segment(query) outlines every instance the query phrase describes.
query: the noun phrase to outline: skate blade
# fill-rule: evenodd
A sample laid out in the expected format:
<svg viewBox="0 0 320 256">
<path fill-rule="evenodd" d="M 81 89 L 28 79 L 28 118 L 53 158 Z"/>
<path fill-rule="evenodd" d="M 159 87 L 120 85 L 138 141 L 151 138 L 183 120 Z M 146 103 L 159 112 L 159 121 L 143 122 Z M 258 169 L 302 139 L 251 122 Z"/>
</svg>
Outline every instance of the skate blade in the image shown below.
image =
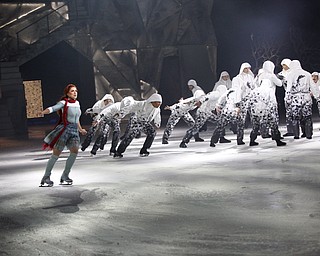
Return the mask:
<svg viewBox="0 0 320 256">
<path fill-rule="evenodd" d="M 42 184 L 44 185 L 40 184 L 39 187 L 53 187 L 53 183 L 52 185 L 48 184 Z"/>
<path fill-rule="evenodd" d="M 74 184 L 70 182 L 63 182 L 58 185 L 62 185 L 63 187 L 63 185 L 68 186 L 70 186 Z"/>
<path fill-rule="evenodd" d="M 140 157 L 148 157 L 150 155 L 148 154 L 140 154 Z"/>
</svg>

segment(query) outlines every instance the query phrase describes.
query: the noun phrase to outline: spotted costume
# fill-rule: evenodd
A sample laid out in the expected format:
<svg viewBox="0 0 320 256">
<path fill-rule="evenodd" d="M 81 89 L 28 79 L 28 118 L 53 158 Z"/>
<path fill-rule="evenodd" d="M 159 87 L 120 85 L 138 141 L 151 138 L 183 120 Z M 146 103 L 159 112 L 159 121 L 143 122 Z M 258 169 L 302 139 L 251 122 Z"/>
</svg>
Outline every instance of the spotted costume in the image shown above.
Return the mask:
<svg viewBox="0 0 320 256">
<path fill-rule="evenodd" d="M 217 107 L 220 111 L 220 115 L 219 128 L 215 131 L 217 132 L 212 135 L 211 141 L 212 143 L 216 143 L 218 142 L 218 138 L 224 136 L 224 129 L 228 124 L 233 123 L 238 124 L 236 131 L 237 133 L 237 142 L 242 142 L 243 140 L 244 132 L 244 128 L 243 123 L 240 119 L 239 115 L 237 112 L 236 106 L 235 91 L 231 89 L 229 89 L 224 92 L 219 98 L 217 103 Z"/>
<path fill-rule="evenodd" d="M 142 131 L 147 135 L 143 146 L 140 151 L 140 156 L 145 156 L 149 155 L 148 149 L 150 148 L 156 135 L 156 131 L 151 122 L 153 122 L 156 127 L 160 129 L 161 122 L 160 107 L 157 108 L 152 105 L 152 102 L 162 102 L 162 98 L 160 94 L 152 94 L 147 100 L 143 101 L 134 101 L 127 110 L 127 114 L 132 114 L 129 124 L 128 130 L 124 137 L 121 141 L 113 157 L 121 158 L 126 149 L 139 132 Z"/>
<path fill-rule="evenodd" d="M 240 113 L 237 117 L 237 125 L 238 129 L 242 129 L 242 127 L 244 127 L 246 119 L 247 119 L 249 111 L 249 107 L 248 102 L 250 93 L 253 88 L 254 90 L 254 76 L 251 70 L 250 71 L 251 65 L 248 63 L 243 63 L 240 68 L 239 74 L 235 77 L 232 80 L 232 88 L 235 92 L 235 101 L 236 107 L 240 109 Z M 241 145 L 245 144 L 242 139 L 236 142 L 238 143 L 236 144 Z M 244 72 L 246 68 L 247 72 Z"/>
<path fill-rule="evenodd" d="M 168 120 L 165 128 L 164 131 L 162 139 L 162 144 L 168 144 L 168 141 L 171 134 L 174 128 L 181 118 L 186 122 L 189 127 L 193 126 L 195 122 L 193 116 L 188 112 L 195 109 L 196 108 L 195 104 L 196 100 L 197 102 L 201 96 L 205 95 L 204 91 L 198 86 L 195 80 L 189 80 L 188 82 L 188 86 L 193 86 L 192 90 L 193 96 L 189 98 L 180 101 L 180 102 L 168 107 L 171 111 L 171 113 Z M 196 140 L 199 140 L 199 133 L 194 134 Z"/>
<path fill-rule="evenodd" d="M 101 141 L 101 135 L 99 134 L 103 133 L 107 138 L 108 135 L 109 127 L 103 127 L 95 125 L 92 125 L 89 130 L 87 134 L 85 139 L 81 145 L 81 150 L 85 152 L 86 149 L 90 144 L 94 137 L 95 136 L 97 137 L 94 144 L 95 148 L 99 143 L 99 148 L 100 146 L 102 150 L 104 145 Z M 92 116 L 94 123 L 97 119 L 97 115 L 106 108 L 110 106 L 114 103 L 114 99 L 112 95 L 110 94 L 106 94 L 103 98 L 95 103 L 92 108 L 87 109 L 85 113 L 85 114 L 89 114 Z M 91 154 L 95 154 L 97 150 L 98 149 L 91 150 Z M 105 105 L 105 100 L 109 100 L 110 103 L 106 104 Z"/>
<path fill-rule="evenodd" d="M 279 119 L 278 108 L 278 106 L 276 96 L 276 87 L 280 87 L 282 86 L 282 82 L 281 81 L 274 73 L 275 66 L 273 62 L 272 62 L 268 60 L 264 62 L 261 70 L 258 71 L 260 71 L 258 77 L 257 75 L 258 85 L 256 86 L 260 86 L 263 79 L 266 79 L 270 80 L 271 84 L 271 88 L 270 89 L 272 94 L 274 94 L 274 97 L 271 97 L 270 100 L 273 100 L 272 109 L 273 107 L 273 114 L 276 114 L 277 123 Z M 269 122 L 264 122 L 264 120 L 261 120 L 260 130 L 263 138 L 267 138 L 270 137 L 269 132 L 270 127 L 269 126 Z"/>
<path fill-rule="evenodd" d="M 299 140 L 300 134 L 299 126 L 302 121 L 304 123 L 305 131 L 306 138 L 311 139 L 313 130 L 312 117 L 312 101 L 310 93 L 311 74 L 308 72 L 302 69 L 300 62 L 297 60 L 293 60 L 290 64 L 290 72 L 287 77 L 287 86 L 286 96 L 285 96 L 292 107 L 292 118 L 294 138 Z"/>
<path fill-rule="evenodd" d="M 127 113 L 129 107 L 135 100 L 130 96 L 129 96 L 122 99 L 121 102 L 117 102 L 104 109 L 100 113 L 96 118 L 97 122 L 97 131 L 101 130 L 100 131 L 95 143 L 94 144 L 91 153 L 95 155 L 99 148 L 103 149 L 107 141 L 109 134 L 111 128 L 113 131 L 110 151 L 110 155 L 114 155 L 117 146 L 119 142 L 120 134 L 120 124 L 121 120 Z"/>
<path fill-rule="evenodd" d="M 251 91 L 249 99 L 250 110 L 252 126 L 252 130 L 250 134 L 250 146 L 259 145 L 255 141 L 257 137 L 261 124 L 266 124 L 271 129 L 271 133 L 272 139 L 276 141 L 277 146 L 283 146 L 287 144 L 280 140 L 281 136 L 278 127 L 278 121 L 277 106 L 272 82 L 268 79 L 262 79 L 260 82 L 260 86 Z"/>
<path fill-rule="evenodd" d="M 181 148 L 186 148 L 190 140 L 194 134 L 198 133 L 200 129 L 205 123 L 207 121 L 211 122 L 215 124 L 215 128 L 213 129 L 217 129 L 218 125 L 218 115 L 215 108 L 220 95 L 218 91 L 212 91 L 207 94 L 201 97 L 199 102 L 201 103 L 200 107 L 197 109 L 194 126 L 187 130 L 185 136 L 184 136 L 180 145 Z M 211 146 L 215 146 L 212 143 Z"/>
</svg>

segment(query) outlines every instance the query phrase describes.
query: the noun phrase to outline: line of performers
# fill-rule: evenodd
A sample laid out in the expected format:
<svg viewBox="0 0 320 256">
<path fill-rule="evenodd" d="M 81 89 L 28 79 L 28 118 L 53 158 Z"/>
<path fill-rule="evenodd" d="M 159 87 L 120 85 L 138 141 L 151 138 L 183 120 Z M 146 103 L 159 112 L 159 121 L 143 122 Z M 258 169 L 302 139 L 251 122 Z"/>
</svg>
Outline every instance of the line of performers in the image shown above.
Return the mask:
<svg viewBox="0 0 320 256">
<path fill-rule="evenodd" d="M 312 74 L 302 69 L 300 61 L 284 59 L 281 63 L 283 69 L 278 75 L 274 73 L 275 65 L 270 61 L 265 61 L 255 77 L 249 63 L 243 63 L 240 68 L 239 74 L 231 80 L 227 71 L 222 72 L 219 80 L 211 92 L 206 93 L 198 86 L 196 80 L 190 79 L 187 84 L 193 96 L 189 98 L 180 100 L 171 106 L 165 106 L 164 109 L 171 112 L 162 136 L 162 144 L 168 144 L 170 137 L 174 128 L 181 118 L 189 126 L 179 146 L 184 149 L 193 137 L 197 141 L 203 141 L 198 134 L 208 122 L 214 123 L 209 146 L 214 147 L 218 143 L 230 143 L 231 141 L 225 138 L 225 129 L 227 125 L 231 125 L 231 129 L 237 136 L 237 145 L 244 145 L 244 129 L 246 120 L 251 120 L 252 127 L 249 146 L 257 146 L 256 138 L 259 134 L 264 138 L 272 138 L 278 146 L 286 146 L 278 127 L 279 122 L 278 107 L 276 96 L 276 86 L 285 88 L 285 99 L 287 131 L 283 136 L 293 136 L 295 140 L 300 138 L 300 127 L 302 131 L 302 136 L 311 139 L 313 134 L 312 115 L 312 95 L 320 108 L 319 75 L 316 71 Z M 162 102 L 162 96 L 156 92 L 146 100 L 138 101 L 129 96 L 124 98 L 119 102 L 114 103 L 113 95 L 107 94 L 92 107 L 84 112 L 93 116 L 93 122 L 84 141 L 81 145 L 81 150 L 85 151 L 95 137 L 95 141 L 90 154 L 95 155 L 99 149 L 104 149 L 111 129 L 112 131 L 112 138 L 110 154 L 117 158 L 121 158 L 133 139 L 139 137 L 142 132 L 146 134 L 146 138 L 140 152 L 140 156 L 149 156 L 148 150 L 151 146 L 156 135 L 156 128 L 160 128 L 161 122 L 160 106 Z M 125 133 L 120 138 L 120 120 L 126 116 L 130 117 Z M 195 111 L 195 116 L 190 115 L 190 111 Z"/>
</svg>

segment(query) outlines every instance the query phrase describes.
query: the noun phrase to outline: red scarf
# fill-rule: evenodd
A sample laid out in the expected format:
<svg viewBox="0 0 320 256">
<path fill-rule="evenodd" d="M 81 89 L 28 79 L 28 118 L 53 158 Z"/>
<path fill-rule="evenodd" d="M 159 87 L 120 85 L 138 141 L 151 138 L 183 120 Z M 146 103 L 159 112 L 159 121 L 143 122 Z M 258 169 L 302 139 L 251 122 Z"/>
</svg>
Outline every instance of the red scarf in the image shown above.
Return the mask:
<svg viewBox="0 0 320 256">
<path fill-rule="evenodd" d="M 43 148 L 43 150 L 47 149 L 49 147 L 50 150 L 52 150 L 54 146 L 58 139 L 59 139 L 66 128 L 67 124 L 68 126 L 67 115 L 68 108 L 67 104 L 68 102 L 71 103 L 75 103 L 76 101 L 76 100 L 65 98 L 61 99 L 66 101 L 62 112 L 60 109 L 58 113 L 60 117 L 58 122 L 56 126 L 55 125 L 55 129 L 59 124 L 63 124 L 63 128 L 59 133 L 52 141 L 50 144 L 46 143 L 44 143 Z"/>
</svg>

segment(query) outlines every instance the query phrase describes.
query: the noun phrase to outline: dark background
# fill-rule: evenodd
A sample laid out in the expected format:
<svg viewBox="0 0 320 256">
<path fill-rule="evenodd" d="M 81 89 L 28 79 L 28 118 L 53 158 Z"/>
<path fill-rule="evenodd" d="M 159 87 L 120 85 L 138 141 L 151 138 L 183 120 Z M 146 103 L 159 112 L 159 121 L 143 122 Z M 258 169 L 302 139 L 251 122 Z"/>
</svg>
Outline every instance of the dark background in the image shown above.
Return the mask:
<svg viewBox="0 0 320 256">
<path fill-rule="evenodd" d="M 308 63 L 301 61 L 300 57 L 291 46 L 289 32 L 291 28 L 298 28 L 305 41 L 311 40 L 320 45 L 320 8 L 319 9 L 320 1 L 312 0 L 236 0 L 216 0 L 214 4 L 212 15 L 212 19 L 216 32 L 218 44 L 218 74 L 224 70 L 229 71 L 231 78 L 238 74 L 241 63 L 248 62 L 253 65 L 250 43 L 250 37 L 252 33 L 255 35 L 266 34 L 275 38 L 285 44 L 281 52 L 280 58 L 300 59 L 302 66 L 310 72 L 316 71 L 310 69 L 317 63 Z M 314 54 L 319 50 L 320 46 L 314 52 L 310 51 L 310 55 Z M 276 66 L 276 72 L 280 71 L 280 67 Z"/>
</svg>

